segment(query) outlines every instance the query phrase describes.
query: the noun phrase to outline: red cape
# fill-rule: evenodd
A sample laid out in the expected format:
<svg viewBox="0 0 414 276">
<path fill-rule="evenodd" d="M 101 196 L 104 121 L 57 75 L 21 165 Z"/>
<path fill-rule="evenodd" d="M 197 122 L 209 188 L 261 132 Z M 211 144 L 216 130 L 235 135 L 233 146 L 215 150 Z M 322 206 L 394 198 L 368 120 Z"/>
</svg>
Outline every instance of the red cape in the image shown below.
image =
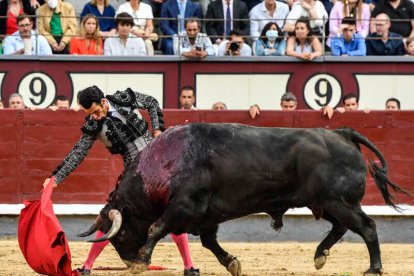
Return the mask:
<svg viewBox="0 0 414 276">
<path fill-rule="evenodd" d="M 54 177 L 42 192 L 40 200 L 30 201 L 24 201 L 25 207 L 21 212 L 18 227 L 18 240 L 20 248 L 27 262 L 31 268 L 39 274 L 54 275 L 71 275 L 71 255 L 67 240 L 58 220 L 54 212 L 51 197 L 53 189 Z"/>
</svg>

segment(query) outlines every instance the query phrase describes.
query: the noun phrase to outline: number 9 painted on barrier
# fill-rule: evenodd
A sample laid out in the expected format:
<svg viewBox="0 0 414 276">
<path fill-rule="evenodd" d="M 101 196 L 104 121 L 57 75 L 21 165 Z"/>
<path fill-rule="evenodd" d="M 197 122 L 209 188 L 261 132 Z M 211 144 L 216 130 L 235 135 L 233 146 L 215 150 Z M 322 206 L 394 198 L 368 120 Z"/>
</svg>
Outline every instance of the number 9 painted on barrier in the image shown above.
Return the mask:
<svg viewBox="0 0 414 276">
<path fill-rule="evenodd" d="M 342 93 L 342 89 L 339 81 L 334 77 L 330 75 L 326 74 L 318 74 L 313 76 L 307 80 L 304 86 L 303 94 L 305 103 L 309 108 L 316 110 L 320 110 L 323 106 L 328 105 L 334 107 L 339 104 L 341 99 Z"/>
<path fill-rule="evenodd" d="M 23 96 L 25 106 L 28 107 L 45 108 L 52 104 L 56 96 L 56 86 L 52 79 L 48 75 L 41 73 L 30 73 L 23 78 L 20 83 L 18 89 L 18 93 Z"/>
</svg>

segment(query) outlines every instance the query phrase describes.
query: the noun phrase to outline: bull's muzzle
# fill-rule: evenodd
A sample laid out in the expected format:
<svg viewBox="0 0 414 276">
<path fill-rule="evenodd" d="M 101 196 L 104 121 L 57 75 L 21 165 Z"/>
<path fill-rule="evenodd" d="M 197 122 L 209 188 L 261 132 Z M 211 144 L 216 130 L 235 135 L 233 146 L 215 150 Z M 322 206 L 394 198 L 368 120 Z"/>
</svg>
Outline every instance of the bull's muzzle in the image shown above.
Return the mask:
<svg viewBox="0 0 414 276">
<path fill-rule="evenodd" d="M 88 240 L 88 242 L 100 242 L 105 241 L 115 236 L 118 232 L 121 227 L 122 223 L 122 215 L 119 211 L 115 209 L 111 209 L 108 215 L 109 219 L 113 222 L 110 230 L 103 236 L 97 239 Z"/>
</svg>

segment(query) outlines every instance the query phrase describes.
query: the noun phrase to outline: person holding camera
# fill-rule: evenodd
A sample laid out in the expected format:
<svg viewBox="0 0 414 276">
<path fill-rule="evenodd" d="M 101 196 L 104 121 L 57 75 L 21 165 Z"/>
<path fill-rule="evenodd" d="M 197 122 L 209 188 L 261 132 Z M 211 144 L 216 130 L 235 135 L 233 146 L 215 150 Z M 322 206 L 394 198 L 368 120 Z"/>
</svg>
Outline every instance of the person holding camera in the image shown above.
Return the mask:
<svg viewBox="0 0 414 276">
<path fill-rule="evenodd" d="M 224 41 L 220 43 L 218 50 L 218 56 L 252 56 L 252 50 L 248 44 L 244 43 L 244 39 L 240 32 L 236 30 L 232 30 L 229 35 L 229 39 Z"/>
<path fill-rule="evenodd" d="M 215 52 L 210 39 L 206 34 L 200 32 L 200 25 L 199 21 L 195 18 L 190 18 L 185 21 L 185 31 L 180 33 L 179 36 L 175 35 L 173 39 L 174 47 L 174 54 L 179 55 L 190 58 L 202 59 L 208 56 L 214 56 Z"/>
</svg>

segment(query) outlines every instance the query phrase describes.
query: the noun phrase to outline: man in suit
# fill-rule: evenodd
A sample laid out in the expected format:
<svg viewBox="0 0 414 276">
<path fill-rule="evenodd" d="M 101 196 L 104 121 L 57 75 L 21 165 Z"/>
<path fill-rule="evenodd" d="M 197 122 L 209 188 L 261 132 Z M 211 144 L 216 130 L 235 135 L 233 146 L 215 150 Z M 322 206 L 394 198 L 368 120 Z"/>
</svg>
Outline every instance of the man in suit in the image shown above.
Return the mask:
<svg viewBox="0 0 414 276">
<path fill-rule="evenodd" d="M 160 23 L 161 29 L 164 35 L 169 37 L 163 38 L 161 47 L 164 54 L 167 55 L 174 55 L 173 36 L 185 30 L 184 25 L 184 20 L 187 18 L 202 18 L 202 14 L 200 5 L 189 0 L 169 0 L 163 4 L 161 11 L 161 18 L 177 19 L 178 17 L 182 20 L 162 20 Z"/>
<path fill-rule="evenodd" d="M 206 29 L 207 35 L 211 37 L 212 43 L 218 45 L 222 42 L 223 38 L 226 38 L 229 34 L 231 30 L 236 30 L 240 32 L 243 36 L 247 36 L 249 33 L 249 18 L 248 9 L 245 3 L 239 0 L 217 0 L 211 2 L 208 7 L 206 17 Z M 212 19 L 214 20 L 207 20 Z"/>
</svg>

